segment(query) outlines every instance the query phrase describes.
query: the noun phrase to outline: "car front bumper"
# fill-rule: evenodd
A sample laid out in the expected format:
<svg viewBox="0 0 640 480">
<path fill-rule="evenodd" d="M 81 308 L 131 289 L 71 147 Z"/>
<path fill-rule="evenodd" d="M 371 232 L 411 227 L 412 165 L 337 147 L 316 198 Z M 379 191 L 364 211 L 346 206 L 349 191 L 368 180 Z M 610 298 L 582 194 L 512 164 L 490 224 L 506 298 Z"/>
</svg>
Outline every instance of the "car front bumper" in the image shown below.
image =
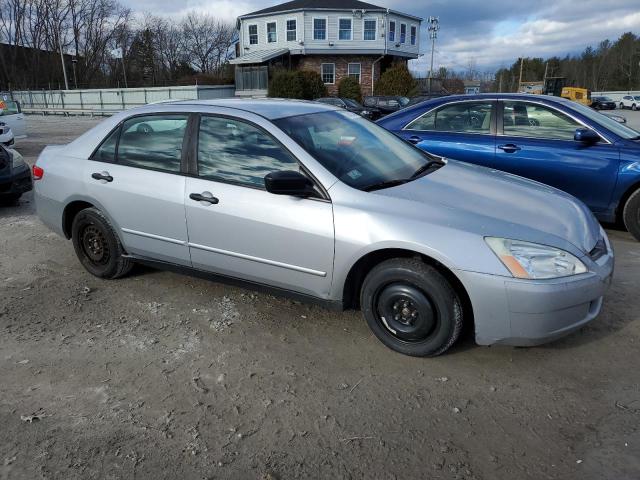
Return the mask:
<svg viewBox="0 0 640 480">
<path fill-rule="evenodd" d="M 614 265 L 614 256 L 608 243 L 608 253 L 592 265 L 588 273 L 575 276 L 549 280 L 524 280 L 474 272 L 458 271 L 458 276 L 469 294 L 474 314 L 476 342 L 481 345 L 497 344 L 519 346 L 531 346 L 553 341 L 580 328 L 598 316 L 602 307 L 604 295 L 611 282 Z"/>
<path fill-rule="evenodd" d="M 28 166 L 24 165 L 22 166 L 10 171 L 9 175 L 4 175 L 0 174 L 0 195 L 8 195 L 21 194 L 26 192 L 32 190 L 32 180 L 30 170 Z"/>
</svg>

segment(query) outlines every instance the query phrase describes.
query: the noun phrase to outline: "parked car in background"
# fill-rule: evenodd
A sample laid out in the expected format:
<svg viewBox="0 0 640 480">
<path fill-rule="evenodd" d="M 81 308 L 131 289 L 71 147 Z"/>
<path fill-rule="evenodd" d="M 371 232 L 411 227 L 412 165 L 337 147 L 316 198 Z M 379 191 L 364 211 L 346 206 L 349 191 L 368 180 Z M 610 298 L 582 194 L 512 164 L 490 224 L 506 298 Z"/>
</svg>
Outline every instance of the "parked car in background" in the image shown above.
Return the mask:
<svg viewBox="0 0 640 480">
<path fill-rule="evenodd" d="M 636 111 L 640 106 L 640 96 L 624 95 L 619 104 L 619 109 L 623 109 L 627 108 Z"/>
<path fill-rule="evenodd" d="M 355 113 L 371 120 L 375 120 L 380 118 L 380 112 L 375 108 L 366 108 L 355 100 L 343 97 L 322 97 L 314 101 L 326 104 L 336 106 Z"/>
<path fill-rule="evenodd" d="M 30 169 L 22 157 L 17 151 L 0 146 L 0 203 L 12 203 L 18 200 L 22 194 L 32 189 L 32 182 Z"/>
<path fill-rule="evenodd" d="M 615 261 L 607 236 L 588 209 L 567 193 L 524 179 L 455 161 L 444 162 L 411 145 L 362 117 L 318 102 L 228 99 L 204 101 L 183 101 L 145 106 L 118 113 L 67 145 L 44 148 L 33 168 L 37 214 L 53 230 L 71 240 L 81 264 L 96 277 L 113 279 L 127 274 L 135 261 L 178 270 L 197 271 L 339 308 L 360 307 L 371 330 L 385 345 L 401 353 L 418 356 L 442 354 L 456 341 L 465 323 L 473 324 L 478 344 L 532 345 L 552 340 L 583 326 L 599 314 Z"/>
<path fill-rule="evenodd" d="M 383 116 L 397 111 L 407 106 L 410 101 L 409 98 L 401 96 L 366 96 L 363 101 L 364 106 L 368 108 L 375 108 L 379 111 L 381 116 Z"/>
<path fill-rule="evenodd" d="M 472 96 L 452 96 L 419 104 L 382 119 L 379 124 L 419 147 L 436 155 L 486 166 L 532 179 L 566 191 L 586 203 L 599 219 L 606 222 L 622 221 L 635 238 L 640 240 L 640 133 L 588 107 L 559 97 L 518 94 L 484 94 Z"/>
<path fill-rule="evenodd" d="M 11 130 L 10 126 L 0 120 L 0 146 L 4 146 L 8 147 L 13 145 L 15 142 L 13 131 Z"/>
<path fill-rule="evenodd" d="M 21 139 L 26 137 L 27 135 L 25 118 L 20 106 L 19 102 L 8 100 L 4 100 L 0 99 L 0 123 L 4 123 L 5 125 L 9 126 L 13 133 L 14 139 Z"/>
<path fill-rule="evenodd" d="M 592 100 L 591 107 L 596 110 L 616 110 L 616 103 L 611 98 L 604 96 L 592 96 Z"/>
</svg>

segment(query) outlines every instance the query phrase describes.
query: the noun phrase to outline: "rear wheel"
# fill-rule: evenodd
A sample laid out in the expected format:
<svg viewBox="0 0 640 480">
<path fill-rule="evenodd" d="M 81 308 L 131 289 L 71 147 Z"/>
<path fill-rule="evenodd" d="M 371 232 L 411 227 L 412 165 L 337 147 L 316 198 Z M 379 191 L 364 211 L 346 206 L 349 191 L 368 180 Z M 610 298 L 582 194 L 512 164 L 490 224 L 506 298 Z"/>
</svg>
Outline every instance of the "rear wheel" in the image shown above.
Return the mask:
<svg viewBox="0 0 640 480">
<path fill-rule="evenodd" d="M 133 266 L 133 262 L 129 259 L 123 257 L 124 251 L 119 239 L 107 218 L 98 210 L 94 208 L 89 208 L 80 211 L 75 217 L 72 224 L 72 239 L 75 251 L 80 261 L 87 271 L 100 278 L 113 279 L 126 275 Z"/>
<path fill-rule="evenodd" d="M 640 189 L 634 192 L 629 198 L 626 203 L 623 210 L 623 217 L 624 225 L 636 240 L 640 241 Z"/>
<path fill-rule="evenodd" d="M 444 352 L 453 345 L 459 336 L 462 328 L 463 316 L 460 300 L 446 278 L 434 268 L 417 259 L 398 258 L 385 261 L 374 267 L 364 280 L 361 292 L 361 305 L 366 321 L 373 332 L 387 347 L 404 354 L 414 356 L 436 356 Z"/>
</svg>

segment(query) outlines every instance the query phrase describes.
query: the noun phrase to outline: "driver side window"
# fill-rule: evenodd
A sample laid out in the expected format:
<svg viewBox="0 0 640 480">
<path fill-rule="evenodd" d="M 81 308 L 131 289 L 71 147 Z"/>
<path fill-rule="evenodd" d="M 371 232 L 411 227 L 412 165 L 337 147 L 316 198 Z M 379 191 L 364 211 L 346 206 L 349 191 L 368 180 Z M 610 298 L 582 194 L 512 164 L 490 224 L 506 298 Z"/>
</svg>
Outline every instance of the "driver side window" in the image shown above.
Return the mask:
<svg viewBox="0 0 640 480">
<path fill-rule="evenodd" d="M 198 141 L 198 175 L 203 178 L 257 188 L 264 189 L 264 177 L 269 173 L 277 171 L 301 171 L 296 158 L 264 131 L 253 125 L 235 119 L 210 116 L 201 117 Z"/>
<path fill-rule="evenodd" d="M 407 130 L 431 131 L 463 133 L 490 134 L 491 130 L 492 108 L 492 102 L 463 102 L 443 106 L 435 110 L 431 111 L 420 117 L 406 127 Z"/>
<path fill-rule="evenodd" d="M 573 140 L 576 129 L 581 127 L 581 124 L 564 114 L 556 110 L 537 104 L 521 102 L 504 102 L 503 125 L 504 134 L 508 136 L 563 140 Z"/>
</svg>

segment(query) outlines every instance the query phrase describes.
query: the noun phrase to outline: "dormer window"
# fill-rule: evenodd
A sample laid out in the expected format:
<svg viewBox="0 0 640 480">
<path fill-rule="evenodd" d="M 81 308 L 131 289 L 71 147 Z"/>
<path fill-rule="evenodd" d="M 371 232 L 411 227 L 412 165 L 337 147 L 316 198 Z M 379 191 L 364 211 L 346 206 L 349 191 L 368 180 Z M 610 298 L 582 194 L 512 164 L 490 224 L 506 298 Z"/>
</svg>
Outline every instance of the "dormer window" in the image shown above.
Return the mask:
<svg viewBox="0 0 640 480">
<path fill-rule="evenodd" d="M 313 40 L 326 40 L 326 32 L 327 22 L 326 18 L 313 18 Z"/>
<path fill-rule="evenodd" d="M 249 44 L 252 45 L 257 45 L 259 41 L 258 38 L 258 26 L 254 24 L 254 25 L 248 25 Z"/>
<path fill-rule="evenodd" d="M 339 21 L 339 37 L 338 35 L 339 40 L 352 40 L 352 18 L 340 18 Z"/>
<path fill-rule="evenodd" d="M 267 23 L 267 42 L 270 43 L 276 43 L 277 41 L 277 26 L 276 22 L 271 22 Z"/>
</svg>

